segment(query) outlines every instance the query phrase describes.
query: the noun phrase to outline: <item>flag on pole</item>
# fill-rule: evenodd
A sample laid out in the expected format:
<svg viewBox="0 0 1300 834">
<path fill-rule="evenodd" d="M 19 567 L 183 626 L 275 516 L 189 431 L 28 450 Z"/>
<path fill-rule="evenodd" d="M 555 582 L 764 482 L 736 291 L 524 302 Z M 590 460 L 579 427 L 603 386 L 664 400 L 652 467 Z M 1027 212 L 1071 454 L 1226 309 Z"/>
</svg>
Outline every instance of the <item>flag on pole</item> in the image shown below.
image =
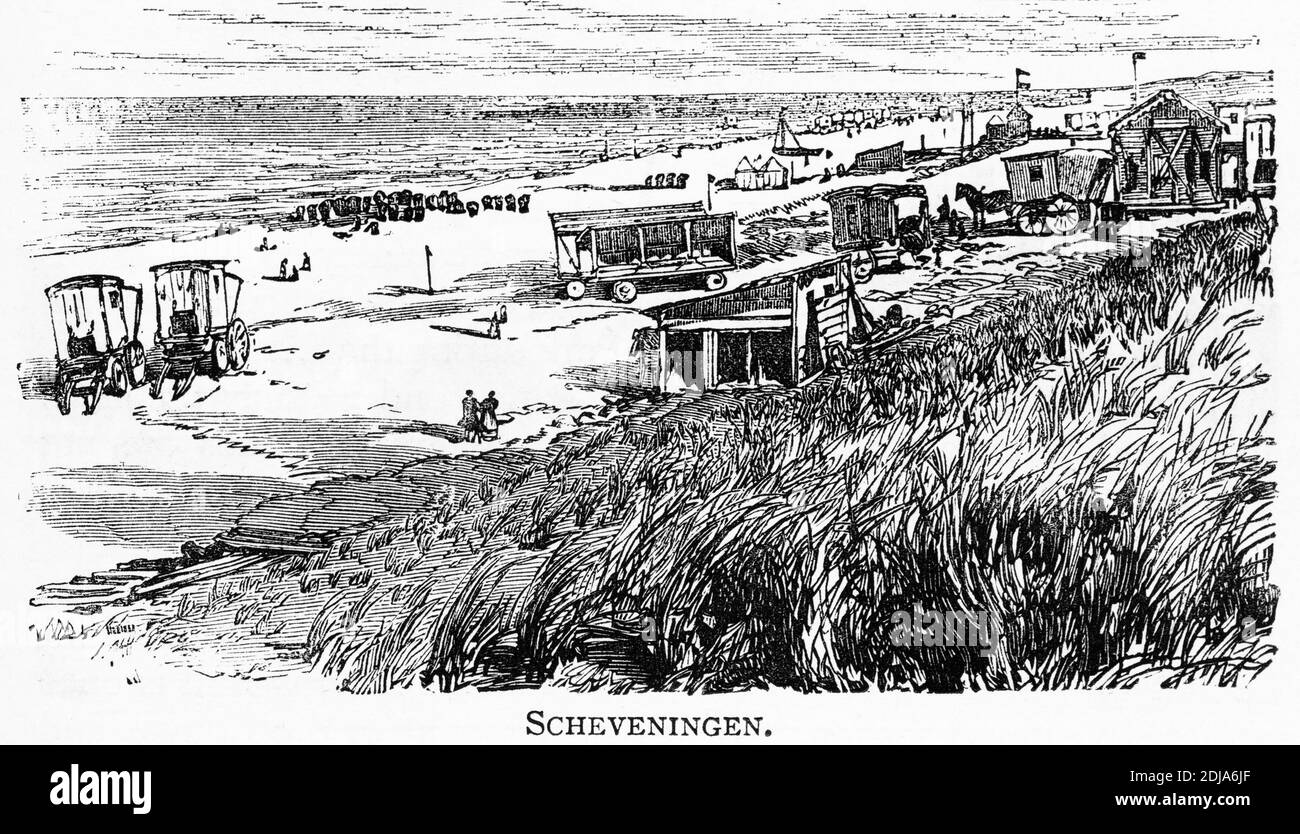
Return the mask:
<svg viewBox="0 0 1300 834">
<path fill-rule="evenodd" d="M 1022 77 L 1026 78 L 1030 77 L 1030 73 L 1020 68 L 1016 68 L 1016 90 L 1026 90 L 1030 89 L 1030 81 L 1021 81 Z"/>
<path fill-rule="evenodd" d="M 1145 60 L 1147 56 L 1144 51 L 1140 51 L 1132 53 L 1132 58 L 1134 62 L 1141 60 Z"/>
</svg>

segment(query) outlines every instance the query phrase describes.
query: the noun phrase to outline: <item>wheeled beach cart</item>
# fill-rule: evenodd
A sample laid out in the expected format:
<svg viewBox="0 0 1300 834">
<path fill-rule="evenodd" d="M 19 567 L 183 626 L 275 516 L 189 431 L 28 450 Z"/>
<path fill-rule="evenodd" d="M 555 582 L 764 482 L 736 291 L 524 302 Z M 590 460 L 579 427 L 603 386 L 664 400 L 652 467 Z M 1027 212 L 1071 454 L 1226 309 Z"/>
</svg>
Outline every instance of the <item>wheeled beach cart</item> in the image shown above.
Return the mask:
<svg viewBox="0 0 1300 834">
<path fill-rule="evenodd" d="M 928 197 L 924 186 L 917 184 L 874 184 L 837 189 L 825 195 L 831 212 L 832 244 L 836 251 L 858 252 L 854 269 L 855 278 L 865 278 L 878 267 L 900 263 L 902 253 L 908 253 L 914 257 L 932 245 L 928 208 Z"/>
<path fill-rule="evenodd" d="M 163 368 L 151 383 L 150 395 L 159 399 L 168 380 L 173 382 L 172 400 L 177 399 L 187 391 L 200 369 L 214 378 L 244 369 L 251 350 L 251 341 L 247 325 L 235 315 L 243 279 L 225 270 L 229 261 L 207 260 L 184 260 L 150 267 L 154 275 L 158 330 L 156 341 L 163 353 Z"/>
<path fill-rule="evenodd" d="M 669 205 L 555 213 L 551 214 L 557 257 L 557 273 L 568 299 L 583 299 L 593 281 L 608 284 L 610 297 L 621 304 L 633 301 L 644 287 L 657 286 L 679 289 L 697 286 L 713 292 L 726 288 L 727 274 L 738 266 L 735 240 L 736 214 L 730 213 L 710 214 L 700 202 Z"/>
<path fill-rule="evenodd" d="M 93 414 L 103 393 L 119 397 L 144 382 L 145 351 L 138 338 L 143 296 L 139 288 L 126 286 L 120 278 L 103 275 L 86 275 L 67 279 L 46 289 L 56 345 L 55 399 L 61 414 L 70 414 L 72 397 L 82 397 L 85 415 Z"/>
<path fill-rule="evenodd" d="M 1098 208 L 1113 186 L 1114 159 L 1110 152 L 1073 148 L 1046 151 L 1003 159 L 1010 191 L 1009 218 L 1022 233 L 1039 235 L 1070 234 L 1088 225 L 1097 218 Z"/>
</svg>

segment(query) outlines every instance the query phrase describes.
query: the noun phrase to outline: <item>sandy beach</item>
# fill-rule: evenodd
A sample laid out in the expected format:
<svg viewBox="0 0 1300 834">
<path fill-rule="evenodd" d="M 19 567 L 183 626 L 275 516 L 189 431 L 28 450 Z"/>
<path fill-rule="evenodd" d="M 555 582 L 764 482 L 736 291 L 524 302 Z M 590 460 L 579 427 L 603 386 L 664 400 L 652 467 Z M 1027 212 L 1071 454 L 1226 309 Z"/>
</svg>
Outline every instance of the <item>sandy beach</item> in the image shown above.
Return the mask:
<svg viewBox="0 0 1300 834">
<path fill-rule="evenodd" d="M 700 293 L 700 289 L 647 293 L 625 306 L 594 295 L 575 303 L 558 297 L 549 212 L 700 201 L 740 217 L 741 268 L 729 276 L 731 288 L 833 253 L 826 238 L 824 192 L 853 183 L 917 181 L 924 170 L 822 180 L 822 170 L 852 163 L 854 152 L 902 140 L 908 150 L 953 145 L 961 122 L 954 117 L 831 135 L 802 134 L 804 145 L 827 148 L 830 157 L 794 163 L 794 176 L 814 178 L 778 191 L 706 190 L 707 177 L 729 178 L 739 160 L 770 157 L 771 138 L 602 162 L 562 176 L 499 182 L 460 192 L 465 202 L 490 194 L 530 194 L 530 212 L 486 211 L 475 217 L 431 212 L 423 223 L 382 223 L 380 235 L 356 234 L 342 241 L 325 225 L 280 232 L 257 226 L 196 241 L 166 241 L 31 259 L 18 320 L 31 324 L 23 339 L 32 349 L 21 375 L 30 394 L 49 371 L 50 331 L 41 288 L 74 274 L 113 274 L 146 288 L 141 337 L 150 346 L 156 329 L 149 266 L 180 258 L 222 258 L 244 279 L 238 311 L 253 333 L 253 355 L 244 373 L 215 380 L 200 377 L 180 400 L 151 400 L 144 389 L 102 402 L 96 415 L 60 417 L 49 400 L 35 397 L 24 402 L 33 436 L 15 452 L 34 475 L 28 504 L 54 528 L 64 527 L 66 563 L 40 565 L 34 578 L 45 581 L 133 556 L 168 556 L 185 540 L 203 540 L 226 529 L 263 498 L 300 490 L 323 477 L 374 475 L 432 455 L 459 455 L 544 444 L 602 406 L 605 398 L 646 387 L 631 356 L 633 333 L 654 323 L 640 312 L 647 307 Z M 880 277 L 862 291 L 869 309 L 880 315 L 893 302 L 915 316 L 936 299 L 946 299 L 960 316 L 1006 277 L 1023 273 L 1025 255 L 1058 246 L 1060 239 L 1002 238 L 974 254 L 954 252 L 942 268 L 929 264 Z M 496 392 L 503 422 L 500 440 L 480 446 L 459 443 L 455 427 L 464 391 Z M 1005 188 L 1003 165 L 997 155 L 922 178 L 932 210 L 962 182 Z M 96 529 L 84 530 L 87 483 L 126 460 L 134 469 L 109 509 L 95 501 Z M 690 175 L 686 189 L 612 190 L 666 172 Z M 283 258 L 298 266 L 307 252 L 313 268 L 294 283 L 271 282 Z M 490 315 L 504 304 L 509 316 L 498 341 L 486 337 Z M 1057 127 L 1075 107 L 1036 111 L 1037 124 Z M 1067 140 L 1038 140 L 1006 152 L 1013 154 L 1069 145 Z M 51 536 L 33 516 L 31 535 Z M 426 271 L 424 246 L 432 250 L 431 277 Z M 976 115 L 980 132 L 991 114 Z M 178 481 L 188 502 L 176 502 Z M 258 251 L 264 236 L 275 249 Z M 183 473 L 210 473 L 204 480 Z"/>
</svg>

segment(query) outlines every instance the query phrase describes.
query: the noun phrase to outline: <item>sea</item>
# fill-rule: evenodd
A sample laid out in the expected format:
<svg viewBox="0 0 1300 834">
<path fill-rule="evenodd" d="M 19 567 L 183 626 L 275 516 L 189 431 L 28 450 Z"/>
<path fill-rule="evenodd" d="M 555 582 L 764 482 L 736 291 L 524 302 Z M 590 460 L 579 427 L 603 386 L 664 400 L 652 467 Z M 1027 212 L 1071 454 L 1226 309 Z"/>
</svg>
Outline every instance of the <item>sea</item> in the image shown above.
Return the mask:
<svg viewBox="0 0 1300 834">
<path fill-rule="evenodd" d="M 606 158 L 669 152 L 682 148 L 744 140 L 772 133 L 783 110 L 795 131 L 807 130 L 818 115 L 889 106 L 892 115 L 933 113 L 939 106 L 957 107 L 966 94 L 777 93 L 764 94 L 598 97 L 515 97 L 435 96 L 88 98 L 30 99 L 23 101 L 24 173 L 29 202 L 24 211 L 24 243 L 31 255 L 66 253 L 154 240 L 203 238 L 223 229 L 284 219 L 300 203 L 400 187 L 424 191 L 450 190 L 521 177 L 542 180 Z M 1010 93 L 979 93 L 974 105 L 981 110 L 1007 106 Z"/>
</svg>

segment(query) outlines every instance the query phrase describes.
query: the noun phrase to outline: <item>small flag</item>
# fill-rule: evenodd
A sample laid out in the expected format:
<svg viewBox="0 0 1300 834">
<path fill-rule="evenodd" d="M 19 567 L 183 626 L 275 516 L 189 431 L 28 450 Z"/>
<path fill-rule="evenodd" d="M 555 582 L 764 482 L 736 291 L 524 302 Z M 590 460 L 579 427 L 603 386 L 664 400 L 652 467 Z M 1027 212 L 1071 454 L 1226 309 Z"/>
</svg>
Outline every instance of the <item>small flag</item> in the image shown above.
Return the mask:
<svg viewBox="0 0 1300 834">
<path fill-rule="evenodd" d="M 1030 82 L 1021 80 L 1023 76 L 1026 78 L 1030 77 L 1030 73 L 1020 68 L 1016 68 L 1016 90 L 1026 90 L 1030 89 Z"/>
<path fill-rule="evenodd" d="M 426 253 L 426 257 L 432 258 L 432 252 L 429 246 L 426 243 L 425 249 Z"/>
<path fill-rule="evenodd" d="M 707 181 L 710 183 L 715 183 L 716 181 L 716 176 L 712 174 L 708 174 Z"/>
<path fill-rule="evenodd" d="M 1140 60 L 1144 60 L 1148 57 L 1144 51 L 1135 52 L 1131 55 L 1134 62 Z"/>
</svg>

